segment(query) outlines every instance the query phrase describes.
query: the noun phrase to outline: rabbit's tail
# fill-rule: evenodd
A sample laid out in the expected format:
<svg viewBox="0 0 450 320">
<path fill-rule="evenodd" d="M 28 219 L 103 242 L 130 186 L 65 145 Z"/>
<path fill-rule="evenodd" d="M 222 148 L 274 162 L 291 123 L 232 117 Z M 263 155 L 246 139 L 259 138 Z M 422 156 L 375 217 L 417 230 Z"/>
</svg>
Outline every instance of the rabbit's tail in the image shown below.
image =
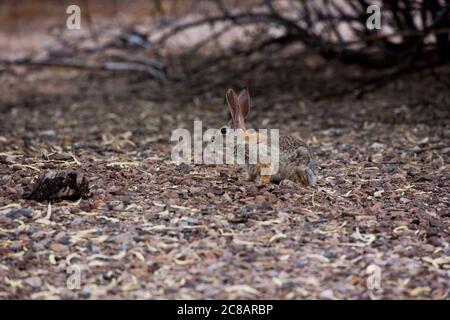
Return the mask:
<svg viewBox="0 0 450 320">
<path fill-rule="evenodd" d="M 305 175 L 306 181 L 309 186 L 315 186 L 317 181 L 317 176 L 318 176 L 316 171 L 314 168 L 308 167 L 305 171 Z"/>
</svg>

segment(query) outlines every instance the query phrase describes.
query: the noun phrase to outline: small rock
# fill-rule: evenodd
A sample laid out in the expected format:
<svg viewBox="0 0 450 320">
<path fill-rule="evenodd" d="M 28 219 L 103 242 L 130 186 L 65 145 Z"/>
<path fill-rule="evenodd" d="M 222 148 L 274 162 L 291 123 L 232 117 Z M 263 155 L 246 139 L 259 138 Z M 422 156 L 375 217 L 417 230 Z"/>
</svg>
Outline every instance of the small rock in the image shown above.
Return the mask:
<svg viewBox="0 0 450 320">
<path fill-rule="evenodd" d="M 255 203 L 259 209 L 267 210 L 271 210 L 272 208 L 271 203 L 267 201 L 266 197 L 259 195 L 255 197 Z"/>
<path fill-rule="evenodd" d="M 259 195 L 255 197 L 255 204 L 260 205 L 264 204 L 266 202 L 266 198 L 264 196 L 260 195 Z"/>
<path fill-rule="evenodd" d="M 369 157 L 369 162 L 377 163 L 381 163 L 383 159 L 383 154 L 381 153 L 376 153 L 374 154 Z"/>
<path fill-rule="evenodd" d="M 351 148 L 351 146 L 349 144 L 345 143 L 341 144 L 337 147 L 337 149 L 340 153 L 341 152 L 346 152 L 350 150 Z"/>
<path fill-rule="evenodd" d="M 124 189 L 120 186 L 115 185 L 113 186 L 112 186 L 108 188 L 108 192 L 114 195 L 116 195 L 120 194 L 120 192 Z"/>
<path fill-rule="evenodd" d="M 66 250 L 66 246 L 59 243 L 52 243 L 52 245 L 51 243 L 49 247 L 50 249 L 50 250 L 58 252 Z"/>
<path fill-rule="evenodd" d="M 222 197 L 223 197 L 225 201 L 230 202 L 232 201 L 232 198 L 228 195 L 229 194 L 225 192 Z"/>
<path fill-rule="evenodd" d="M 7 217 L 13 219 L 17 219 L 23 216 L 27 218 L 31 218 L 32 216 L 32 209 L 30 208 L 21 208 L 19 209 L 15 209 L 11 210 L 4 215 Z"/>
<path fill-rule="evenodd" d="M 190 189 L 189 187 L 189 192 L 192 194 L 196 194 L 201 193 L 202 189 L 201 187 L 191 187 Z"/>
<path fill-rule="evenodd" d="M 176 171 L 180 173 L 186 173 L 190 172 L 191 169 L 189 165 L 185 163 L 180 163 L 182 164 L 177 165 L 175 168 Z"/>
<path fill-rule="evenodd" d="M 32 277 L 27 278 L 23 281 L 27 284 L 34 288 L 37 288 L 42 286 L 42 280 L 40 278 L 36 276 L 32 276 Z"/>
<path fill-rule="evenodd" d="M 284 190 L 283 191 L 287 189 L 294 189 L 298 188 L 298 185 L 294 182 L 290 180 L 285 179 L 280 183 L 280 187 Z"/>
<path fill-rule="evenodd" d="M 2 225 L 7 226 L 12 224 L 13 222 L 13 220 L 12 219 L 2 215 L 0 215 L 0 225 Z"/>
<path fill-rule="evenodd" d="M 71 244 L 70 237 L 66 236 L 62 238 L 58 241 L 58 242 L 64 245 L 69 245 Z"/>
<path fill-rule="evenodd" d="M 45 131 L 41 131 L 39 135 L 41 136 L 41 138 L 49 140 L 52 140 L 56 138 L 56 134 L 54 130 L 43 130 Z"/>
<path fill-rule="evenodd" d="M 59 243 L 65 245 L 70 245 L 70 238 L 66 233 L 61 231 L 55 236 L 55 240 Z"/>
<path fill-rule="evenodd" d="M 402 197 L 399 199 L 401 203 L 408 203 L 412 200 L 410 200 L 406 198 Z"/>
<path fill-rule="evenodd" d="M 333 291 L 334 290 L 328 289 L 323 291 L 319 294 L 319 297 L 322 299 L 335 299 L 335 297 Z"/>
<path fill-rule="evenodd" d="M 377 142 L 375 142 L 369 147 L 372 149 L 376 151 L 383 150 L 385 147 L 385 145 L 381 143 Z"/>
<path fill-rule="evenodd" d="M 227 217 L 228 222 L 235 223 L 246 223 L 251 216 L 254 212 L 254 206 L 250 205 L 246 205 L 242 207 L 241 207 L 240 211 L 236 212 L 230 213 Z"/>
<path fill-rule="evenodd" d="M 23 243 L 20 241 L 16 241 L 12 243 L 9 248 L 11 248 L 9 249 L 16 252 L 21 250 L 23 246 Z"/>
<path fill-rule="evenodd" d="M 11 164 L 15 163 L 18 157 L 19 156 L 8 155 L 10 156 L 7 156 L 4 160 L 5 163 L 7 164 Z"/>
<path fill-rule="evenodd" d="M 39 243 L 34 243 L 32 247 L 34 251 L 41 251 L 45 250 L 46 247 L 45 246 L 42 242 L 37 242 Z"/>
<path fill-rule="evenodd" d="M 343 128 L 330 128 L 328 131 L 328 133 L 332 136 L 338 136 L 343 134 L 344 132 L 345 134 L 345 129 Z"/>
<path fill-rule="evenodd" d="M 47 233 L 43 231 L 35 231 L 31 234 L 30 235 L 31 239 L 37 241 L 35 240 L 39 240 L 47 236 Z"/>
<path fill-rule="evenodd" d="M 214 188 L 211 190 L 211 194 L 212 193 L 215 195 L 222 195 L 224 194 L 224 190 L 218 188 Z"/>
<path fill-rule="evenodd" d="M 80 297 L 83 298 L 87 299 L 90 298 L 91 294 L 91 292 L 89 288 L 83 288 L 80 293 Z"/>
</svg>

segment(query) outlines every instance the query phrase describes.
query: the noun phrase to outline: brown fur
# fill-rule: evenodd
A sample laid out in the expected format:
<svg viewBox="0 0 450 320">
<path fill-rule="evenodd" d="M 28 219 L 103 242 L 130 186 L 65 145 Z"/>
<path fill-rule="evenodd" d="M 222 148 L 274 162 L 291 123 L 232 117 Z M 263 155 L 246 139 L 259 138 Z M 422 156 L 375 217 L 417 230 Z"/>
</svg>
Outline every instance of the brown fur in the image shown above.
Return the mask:
<svg viewBox="0 0 450 320">
<path fill-rule="evenodd" d="M 306 186 L 314 186 L 317 179 L 317 175 L 314 158 L 307 145 L 301 140 L 289 135 L 280 135 L 279 146 L 279 171 L 273 176 L 260 174 L 262 168 L 267 168 L 270 164 L 258 162 L 256 165 L 246 163 L 243 167 L 246 171 L 246 180 L 250 181 L 254 181 L 259 174 L 261 184 L 265 185 L 271 181 L 278 181 L 284 179 L 288 179 Z M 245 118 L 248 116 L 250 108 L 250 97 L 246 89 L 240 92 L 239 96 L 235 93 L 233 89 L 228 89 L 226 97 L 232 118 L 232 125 L 233 129 L 242 129 L 244 132 L 244 140 L 247 145 L 251 141 L 257 141 L 260 137 L 260 133 L 248 133 L 245 124 Z M 248 163 L 249 158 L 247 147 L 245 157 Z"/>
</svg>

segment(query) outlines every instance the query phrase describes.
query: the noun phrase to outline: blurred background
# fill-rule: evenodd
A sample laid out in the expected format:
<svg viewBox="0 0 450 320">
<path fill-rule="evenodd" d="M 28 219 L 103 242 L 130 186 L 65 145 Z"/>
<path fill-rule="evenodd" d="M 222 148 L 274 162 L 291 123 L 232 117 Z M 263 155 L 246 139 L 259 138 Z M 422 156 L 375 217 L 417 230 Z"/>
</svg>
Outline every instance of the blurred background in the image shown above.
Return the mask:
<svg viewBox="0 0 450 320">
<path fill-rule="evenodd" d="M 101 65 L 107 62 L 110 55 L 120 55 L 117 51 L 121 49 L 128 54 L 128 60 L 136 56 L 152 60 L 159 66 L 167 69 L 156 68 L 153 77 L 173 80 L 196 79 L 226 71 L 223 83 L 234 77 L 226 67 L 233 66 L 234 72 L 264 70 L 270 65 L 282 62 L 290 67 L 305 63 L 313 66 L 319 64 L 300 57 L 306 49 L 317 54 L 318 59 L 335 60 L 350 64 L 355 64 L 379 71 L 386 71 L 376 79 L 367 79 L 369 86 L 403 73 L 426 69 L 432 70 L 448 62 L 450 55 L 449 31 L 450 27 L 449 2 L 442 0 L 369 1 L 321 0 L 314 1 L 294 0 L 250 0 L 246 1 L 218 0 L 191 1 L 187 0 L 78 1 L 82 17 L 82 29 L 69 31 L 66 27 L 66 9 L 72 2 L 51 0 L 22 1 L 4 0 L 0 6 L 0 60 L 19 62 L 25 60 L 37 63 L 49 62 L 63 64 L 62 58 L 82 54 L 86 64 L 95 60 L 93 53 L 103 52 Z M 371 30 L 366 26 L 373 13 L 367 11 L 370 5 L 376 5 L 380 10 L 380 28 Z M 143 62 L 135 61 L 128 67 L 134 69 L 146 69 Z M 116 68 L 128 68 L 124 65 Z"/>
<path fill-rule="evenodd" d="M 114 100 L 127 100 L 131 104 L 136 100 L 170 105 L 170 111 L 192 109 L 186 115 L 189 124 L 192 119 L 205 114 L 203 108 L 212 113 L 204 121 L 213 126 L 228 115 L 223 106 L 223 94 L 228 87 L 249 88 L 259 113 L 252 115 L 255 123 L 279 125 L 299 111 L 303 119 L 315 119 L 294 125 L 299 134 L 308 135 L 308 131 L 332 127 L 350 115 L 352 121 L 361 122 L 371 119 L 386 121 L 440 121 L 445 118 L 448 105 L 450 43 L 449 36 L 449 2 L 441 0 L 370 1 L 318 0 L 314 1 L 294 0 L 213 0 L 191 1 L 187 0 L 79 1 L 81 28 L 77 30 L 67 29 L 66 22 L 70 15 L 66 11 L 70 1 L 20 1 L 4 0 L 0 5 L 0 68 L 4 77 L 16 76 L 1 84 L 9 92 L 33 94 L 33 99 L 71 99 L 65 92 L 84 92 L 86 101 L 96 98 L 107 99 L 96 107 L 102 110 L 102 104 Z M 7 99 L 26 99 L 20 95 L 4 97 L 3 106 L 21 104 Z M 367 24 L 373 24 L 378 17 L 379 28 L 369 28 Z M 183 122 L 166 123 L 168 130 Z M 375 11 L 368 10 L 371 5 L 375 5 Z M 273 111 L 278 116 L 270 118 Z M 366 118 L 358 119 L 362 113 Z"/>
<path fill-rule="evenodd" d="M 331 1 L 271 0 L 251 0 L 241 3 L 231 0 L 205 0 L 201 1 L 177 0 L 135 0 L 131 1 L 115 0 L 110 1 L 84 0 L 77 3 L 82 9 L 85 30 L 93 33 L 102 31 L 106 28 L 153 23 L 152 27 L 167 25 L 177 25 L 177 33 L 196 27 L 212 27 L 221 31 L 210 41 L 218 41 L 240 27 L 250 32 L 248 26 L 252 26 L 259 31 L 267 31 L 252 33 L 253 39 L 257 34 L 261 38 L 280 38 L 288 36 L 292 38 L 283 41 L 297 41 L 343 55 L 359 52 L 359 55 L 372 49 L 393 57 L 401 58 L 414 54 L 437 52 L 444 60 L 448 55 L 449 46 L 448 31 L 449 25 L 448 2 L 442 0 L 420 1 L 355 1 L 335 0 Z M 6 0 L 2 2 L 1 12 L 2 50 L 12 49 L 20 44 L 25 48 L 31 49 L 36 43 L 25 45 L 24 40 L 33 35 L 65 28 L 65 9 L 72 3 L 68 1 L 45 0 L 33 1 L 22 1 Z M 372 5 L 380 7 L 382 29 L 370 31 L 366 26 L 369 17 L 374 12 L 366 10 Z M 205 40 L 208 31 L 198 37 Z M 150 36 L 162 30 L 152 30 Z M 201 39 L 189 39 L 196 43 Z"/>
</svg>

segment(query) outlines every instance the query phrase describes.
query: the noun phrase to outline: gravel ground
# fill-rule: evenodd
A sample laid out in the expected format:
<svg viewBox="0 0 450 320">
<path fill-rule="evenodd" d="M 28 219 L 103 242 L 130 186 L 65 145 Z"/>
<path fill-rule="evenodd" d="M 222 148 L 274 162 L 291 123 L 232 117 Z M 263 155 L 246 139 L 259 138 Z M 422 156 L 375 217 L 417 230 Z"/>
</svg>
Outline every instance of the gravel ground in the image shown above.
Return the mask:
<svg viewBox="0 0 450 320">
<path fill-rule="evenodd" d="M 146 89 L 148 83 L 135 75 L 118 76 L 105 72 L 51 68 L 33 69 L 22 66 L 4 70 L 0 77 L 0 298 L 13 299 L 130 298 L 317 299 L 447 299 L 450 291 L 450 212 L 449 207 L 450 93 L 432 79 L 421 75 L 399 80 L 383 89 L 359 99 L 347 96 L 315 102 L 285 89 L 264 89 L 262 82 L 249 87 L 255 92 L 250 124 L 282 129 L 303 138 L 317 154 L 320 178 L 316 188 L 306 188 L 287 181 L 263 187 L 243 180 L 243 173 L 233 166 L 175 165 L 170 159 L 170 133 L 176 127 L 190 128 L 194 119 L 203 119 L 205 128 L 226 121 L 227 112 L 221 91 L 211 93 L 210 98 L 170 96 L 170 88 Z M 48 170 L 82 172 L 89 181 L 89 195 L 79 200 L 48 203 L 22 199 L 38 177 Z M 80 282 L 75 281 L 79 270 Z"/>
</svg>

